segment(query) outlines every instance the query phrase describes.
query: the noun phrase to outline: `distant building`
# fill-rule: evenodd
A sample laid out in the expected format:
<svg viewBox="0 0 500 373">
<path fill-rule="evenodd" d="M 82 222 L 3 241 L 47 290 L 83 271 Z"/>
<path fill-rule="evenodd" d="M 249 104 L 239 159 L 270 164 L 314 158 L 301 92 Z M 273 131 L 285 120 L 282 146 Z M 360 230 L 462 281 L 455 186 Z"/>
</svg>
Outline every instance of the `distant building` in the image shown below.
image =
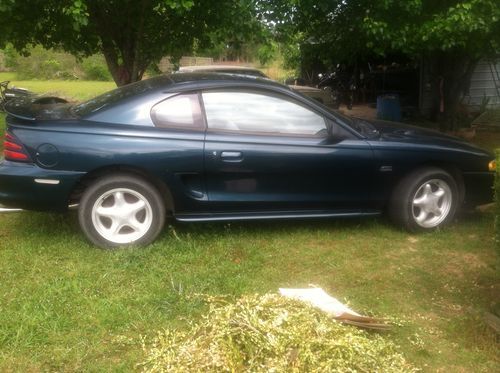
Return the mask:
<svg viewBox="0 0 500 373">
<path fill-rule="evenodd" d="M 465 103 L 472 108 L 478 108 L 483 105 L 487 105 L 489 107 L 500 107 L 500 62 L 491 62 L 483 60 L 478 63 L 478 64 L 471 78 L 469 94 L 465 96 L 464 103 Z"/>
<path fill-rule="evenodd" d="M 478 111 L 481 107 L 488 108 L 500 108 L 500 61 L 495 61 L 481 60 L 477 65 L 472 75 L 468 94 L 464 97 L 463 102 L 471 111 Z M 431 115 L 433 110 L 435 110 L 435 97 L 438 91 L 439 91 L 431 77 L 430 68 L 425 63 L 421 65 L 420 74 L 419 110 L 422 115 Z"/>
</svg>

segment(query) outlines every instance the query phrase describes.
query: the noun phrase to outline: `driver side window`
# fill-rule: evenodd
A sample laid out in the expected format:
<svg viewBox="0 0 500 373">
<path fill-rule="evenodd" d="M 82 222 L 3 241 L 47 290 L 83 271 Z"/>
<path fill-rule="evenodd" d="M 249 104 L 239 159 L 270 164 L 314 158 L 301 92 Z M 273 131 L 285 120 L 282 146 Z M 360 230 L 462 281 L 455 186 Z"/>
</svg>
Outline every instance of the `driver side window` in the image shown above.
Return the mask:
<svg viewBox="0 0 500 373">
<path fill-rule="evenodd" d="M 326 136 L 326 125 L 323 117 L 308 109 L 296 103 L 277 97 L 254 92 L 223 92 L 209 91 L 202 94 L 207 120 L 208 130 L 230 131 L 260 134 L 301 136 Z"/>
</svg>

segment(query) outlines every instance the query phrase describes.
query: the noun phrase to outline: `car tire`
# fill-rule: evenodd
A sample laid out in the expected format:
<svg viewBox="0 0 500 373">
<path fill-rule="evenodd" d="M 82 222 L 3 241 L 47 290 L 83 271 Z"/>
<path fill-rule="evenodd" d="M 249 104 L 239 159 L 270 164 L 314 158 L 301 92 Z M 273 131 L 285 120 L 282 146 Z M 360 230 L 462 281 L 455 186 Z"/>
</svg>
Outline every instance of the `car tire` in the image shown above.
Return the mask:
<svg viewBox="0 0 500 373">
<path fill-rule="evenodd" d="M 415 171 L 404 177 L 394 190 L 389 205 L 388 213 L 392 221 L 410 231 L 428 231 L 443 227 L 453 220 L 459 203 L 459 192 L 457 183 L 453 177 L 447 172 L 439 168 L 431 167 L 426 167 Z"/>
<path fill-rule="evenodd" d="M 80 201 L 78 213 L 80 226 L 89 241 L 99 247 L 107 249 L 130 246 L 146 246 L 155 240 L 163 228 L 165 220 L 165 202 L 156 188 L 145 180 L 137 176 L 129 174 L 114 174 L 96 180 L 85 190 Z"/>
</svg>

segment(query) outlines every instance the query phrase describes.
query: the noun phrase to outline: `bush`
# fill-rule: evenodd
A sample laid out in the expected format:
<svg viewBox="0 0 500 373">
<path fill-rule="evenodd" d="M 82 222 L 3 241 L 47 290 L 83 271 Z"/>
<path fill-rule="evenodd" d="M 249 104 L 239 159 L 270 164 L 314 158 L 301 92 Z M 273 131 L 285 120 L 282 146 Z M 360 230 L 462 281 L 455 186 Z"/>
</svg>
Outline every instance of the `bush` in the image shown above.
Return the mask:
<svg viewBox="0 0 500 373">
<path fill-rule="evenodd" d="M 103 55 L 95 55 L 79 60 L 70 54 L 52 49 L 48 50 L 40 46 L 29 47 L 27 51 L 28 55 L 24 56 L 15 51 L 11 45 L 7 45 L 7 47 L 3 50 L 5 66 L 17 73 L 17 79 L 24 80 L 29 80 L 36 79 L 43 80 L 52 79 L 69 80 L 80 79 L 104 81 L 113 80 L 109 72 Z"/>
<path fill-rule="evenodd" d="M 207 298 L 211 308 L 198 324 L 192 325 L 188 331 L 168 330 L 159 333 L 150 346 L 143 343 L 146 359 L 145 363 L 140 364 L 145 371 L 155 372 L 172 371 L 197 372 L 243 371 L 260 372 L 304 372 L 348 371 L 411 372 L 416 371 L 397 350 L 397 346 L 389 340 L 387 336 L 367 332 L 335 321 L 325 314 L 303 303 L 275 295 L 268 294 L 263 296 L 246 296 L 235 302 L 229 302 L 219 299 Z"/>
<path fill-rule="evenodd" d="M 18 79 L 23 80 L 38 79 L 42 80 L 55 79 L 64 79 L 69 80 L 74 79 L 78 79 L 78 70 L 76 58 L 69 54 L 53 50 L 49 50 L 45 49 L 40 46 L 36 46 L 28 49 L 29 56 L 22 56 L 17 53 L 11 56 L 10 66 L 16 71 Z"/>
<path fill-rule="evenodd" d="M 145 76 L 150 77 L 161 75 L 163 74 L 159 67 L 159 63 L 151 63 L 146 70 L 145 75 Z"/>
<path fill-rule="evenodd" d="M 5 48 L 3 50 L 4 60 L 4 64 L 7 69 L 11 70 L 15 68 L 16 66 L 16 62 L 19 55 L 11 44 L 7 44 Z"/>
<path fill-rule="evenodd" d="M 40 70 L 39 71 L 39 75 L 43 75 L 45 77 L 49 78 L 54 78 L 60 74 L 61 72 L 61 64 L 58 60 L 54 59 L 48 59 L 41 62 L 39 66 Z"/>
<path fill-rule="evenodd" d="M 107 67 L 104 57 L 100 55 L 93 55 L 83 60 L 81 66 L 83 71 L 84 79 L 88 80 L 103 81 L 109 81 L 113 79 Z"/>
</svg>

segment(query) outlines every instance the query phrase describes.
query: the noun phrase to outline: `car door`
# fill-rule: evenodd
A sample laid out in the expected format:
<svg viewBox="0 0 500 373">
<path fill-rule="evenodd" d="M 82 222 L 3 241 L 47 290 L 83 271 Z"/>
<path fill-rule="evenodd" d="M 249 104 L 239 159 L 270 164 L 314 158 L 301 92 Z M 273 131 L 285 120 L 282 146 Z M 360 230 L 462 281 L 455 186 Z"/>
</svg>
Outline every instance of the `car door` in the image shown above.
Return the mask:
<svg viewBox="0 0 500 373">
<path fill-rule="evenodd" d="M 371 147 L 363 140 L 352 136 L 339 137 L 335 139 L 328 135 L 326 120 L 323 116 L 288 96 L 262 91 L 234 90 L 229 91 L 213 90 L 202 92 L 203 105 L 207 123 L 207 131 L 205 139 L 205 171 L 206 185 L 211 211 L 215 213 L 240 212 L 249 213 L 294 211 L 299 212 L 309 211 L 346 213 L 359 212 L 368 206 L 371 198 L 369 190 L 374 176 L 374 162 Z"/>
<path fill-rule="evenodd" d="M 148 168 L 156 167 L 155 175 L 159 175 L 168 187 L 171 195 L 176 214 L 195 213 L 208 213 L 207 196 L 204 183 L 204 150 L 205 122 L 202 116 L 199 98 L 199 94 L 194 92 L 188 92 L 173 95 L 157 103 L 151 108 L 150 115 L 155 127 L 150 129 L 147 154 L 153 154 L 155 158 L 145 162 L 140 166 Z"/>
</svg>

